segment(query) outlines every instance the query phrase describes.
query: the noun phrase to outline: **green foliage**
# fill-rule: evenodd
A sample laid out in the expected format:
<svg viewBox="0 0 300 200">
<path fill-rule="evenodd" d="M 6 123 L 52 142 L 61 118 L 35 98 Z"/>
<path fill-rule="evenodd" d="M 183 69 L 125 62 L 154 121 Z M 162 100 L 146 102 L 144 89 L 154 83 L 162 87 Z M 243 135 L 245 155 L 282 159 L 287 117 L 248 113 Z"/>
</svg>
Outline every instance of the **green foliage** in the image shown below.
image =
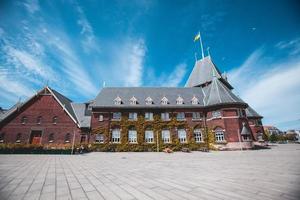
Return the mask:
<svg viewBox="0 0 300 200">
<path fill-rule="evenodd" d="M 273 143 L 277 141 L 278 141 L 277 135 L 275 134 L 271 134 L 269 137 L 269 141 L 272 143 Z"/>
<path fill-rule="evenodd" d="M 104 144 L 93 144 L 91 148 L 92 151 L 108 151 L 112 152 L 119 151 L 157 151 L 157 144 L 160 152 L 165 148 L 170 148 L 174 151 L 179 151 L 183 148 L 188 148 L 191 150 L 199 150 L 207 147 L 206 143 L 195 143 L 193 136 L 193 131 L 188 125 L 186 121 L 177 121 L 175 117 L 171 117 L 170 121 L 165 121 L 161 120 L 160 115 L 156 114 L 152 121 L 146 121 L 143 116 L 139 115 L 137 121 L 128 120 L 128 116 L 122 116 L 121 121 L 112 121 L 109 128 L 98 127 L 91 132 L 94 133 L 103 133 L 106 139 Z M 121 143 L 119 144 L 111 143 L 111 136 L 110 129 L 115 127 L 119 127 L 121 130 Z M 186 129 L 188 138 L 188 143 L 183 144 L 179 142 L 178 137 L 176 133 L 175 128 L 182 128 Z M 134 127 L 137 132 L 137 144 L 132 144 L 128 142 L 128 131 L 130 127 Z M 171 130 L 171 142 L 173 143 L 167 144 L 163 143 L 161 136 L 161 131 L 165 128 Z M 154 143 L 150 144 L 145 142 L 145 131 L 148 127 L 152 129 L 154 133 Z M 210 132 L 209 142 L 212 143 L 214 142 L 214 133 Z"/>
<path fill-rule="evenodd" d="M 49 146 L 36 145 L 30 144 L 0 144 L 0 154 L 71 154 L 71 146 L 69 145 L 67 145 L 63 147 L 61 145 L 58 147 L 54 147 L 54 145 L 50 146 L 52 147 L 50 149 Z"/>
</svg>

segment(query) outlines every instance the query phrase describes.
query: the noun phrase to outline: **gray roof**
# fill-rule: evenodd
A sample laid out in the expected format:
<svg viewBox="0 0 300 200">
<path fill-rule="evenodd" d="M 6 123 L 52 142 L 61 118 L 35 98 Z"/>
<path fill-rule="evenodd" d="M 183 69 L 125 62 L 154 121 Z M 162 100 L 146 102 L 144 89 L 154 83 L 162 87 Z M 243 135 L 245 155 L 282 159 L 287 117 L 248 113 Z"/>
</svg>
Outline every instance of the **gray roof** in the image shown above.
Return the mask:
<svg viewBox="0 0 300 200">
<path fill-rule="evenodd" d="M 17 102 L 17 103 L 7 110 L 3 111 L 5 110 L 1 110 L 0 117 L 0 121 L 1 121 L 6 118 L 13 113 L 21 106 L 22 106 L 22 103 L 21 102 Z"/>
<path fill-rule="evenodd" d="M 96 98 L 91 107 L 116 107 L 120 108 L 124 107 L 137 108 L 145 107 L 150 108 L 163 108 L 174 107 L 178 108 L 183 107 L 199 107 L 210 106 L 216 104 L 241 103 L 245 104 L 242 100 L 237 97 L 219 81 L 217 79 L 217 83 L 210 84 L 204 88 L 200 87 L 134 87 L 111 87 L 103 88 Z M 122 105 L 115 105 L 113 100 L 117 98 L 115 97 L 120 97 L 122 101 Z M 146 105 L 145 99 L 150 96 L 153 101 L 153 105 Z M 137 100 L 137 105 L 130 105 L 129 100 L 134 96 Z M 180 105 L 176 104 L 176 100 L 179 96 L 183 98 L 184 104 Z M 167 98 L 169 103 L 166 105 L 161 105 L 161 100 L 164 96 Z M 199 103 L 197 105 L 193 105 L 191 101 L 194 96 L 197 98 Z M 215 90 L 218 94 L 216 96 L 212 94 Z"/>
<path fill-rule="evenodd" d="M 88 108 L 88 104 L 80 103 L 71 103 L 72 107 L 74 111 L 75 115 L 80 127 L 85 128 L 90 128 L 91 120 L 91 112 L 86 108 Z"/>
<path fill-rule="evenodd" d="M 220 72 L 216 66 L 214 64 L 210 56 L 207 56 L 200 60 L 197 60 L 191 73 L 185 85 L 185 87 L 194 87 L 203 85 L 212 81 L 214 75 L 224 83 L 229 89 L 233 89 L 233 87 L 228 83 L 226 79 L 223 78 Z"/>
<path fill-rule="evenodd" d="M 264 118 L 262 116 L 255 111 L 252 107 L 248 106 L 245 111 L 246 111 L 246 116 L 252 118 L 250 117 L 259 118 Z"/>
<path fill-rule="evenodd" d="M 218 104 L 227 103 L 243 103 L 245 102 L 238 97 L 229 89 L 221 82 L 218 78 L 214 77 L 211 84 L 208 86 L 205 93 L 206 93 L 204 100 L 205 100 L 206 106 L 214 105 Z"/>
<path fill-rule="evenodd" d="M 249 129 L 244 125 L 246 124 L 243 124 L 242 131 L 241 130 L 241 135 L 251 135 L 251 133 Z"/>
<path fill-rule="evenodd" d="M 71 105 L 72 101 L 73 100 L 71 100 L 65 96 L 53 89 L 48 87 L 53 93 L 55 95 L 62 105 L 64 105 L 65 108 L 74 119 L 76 119 L 76 118 L 75 114 Z"/>
</svg>

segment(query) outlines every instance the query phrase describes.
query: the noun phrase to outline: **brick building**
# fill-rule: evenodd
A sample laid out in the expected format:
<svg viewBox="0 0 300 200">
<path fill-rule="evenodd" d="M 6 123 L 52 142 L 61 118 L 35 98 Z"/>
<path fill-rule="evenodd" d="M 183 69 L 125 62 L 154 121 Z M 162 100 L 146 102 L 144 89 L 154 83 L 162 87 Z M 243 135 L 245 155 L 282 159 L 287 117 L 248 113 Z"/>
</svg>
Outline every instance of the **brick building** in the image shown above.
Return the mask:
<svg viewBox="0 0 300 200">
<path fill-rule="evenodd" d="M 137 148 L 152 149 L 166 147 L 190 147 L 197 148 L 205 145 L 208 136 L 214 140 L 214 146 L 234 149 L 242 147 L 251 148 L 253 143 L 262 141 L 264 132 L 261 121 L 262 117 L 232 92 L 232 87 L 225 76 L 221 74 L 209 56 L 197 61 L 184 87 L 107 87 L 102 89 L 96 98 L 87 103 L 74 103 L 66 97 L 51 88 L 46 87 L 24 103 L 18 103 L 9 110 L 3 110 L 0 116 L 0 142 L 9 143 L 30 143 L 48 145 L 52 143 L 59 144 L 72 143 L 95 143 L 107 149 L 112 148 L 116 150 L 132 150 L 131 146 Z"/>
</svg>

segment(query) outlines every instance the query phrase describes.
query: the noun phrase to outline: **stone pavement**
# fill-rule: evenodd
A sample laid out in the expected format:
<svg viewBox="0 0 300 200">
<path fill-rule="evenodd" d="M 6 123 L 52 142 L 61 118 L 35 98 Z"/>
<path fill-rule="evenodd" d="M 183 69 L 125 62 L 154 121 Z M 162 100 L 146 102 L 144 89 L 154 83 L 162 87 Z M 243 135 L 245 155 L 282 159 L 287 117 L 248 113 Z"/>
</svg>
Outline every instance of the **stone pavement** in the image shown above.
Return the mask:
<svg viewBox="0 0 300 200">
<path fill-rule="evenodd" d="M 189 199 L 193 200 L 206 199 L 243 199 L 247 200 L 258 199 L 287 199 L 293 200 L 299 199 L 300 183 L 300 145 L 294 144 L 276 145 L 270 150 L 249 151 L 215 152 L 206 153 L 200 152 L 185 153 L 179 152 L 171 154 L 159 153 L 92 153 L 84 155 L 0 155 L 0 199 L 82 199 L 129 199 L 156 199 L 160 200 L 175 199 Z"/>
</svg>

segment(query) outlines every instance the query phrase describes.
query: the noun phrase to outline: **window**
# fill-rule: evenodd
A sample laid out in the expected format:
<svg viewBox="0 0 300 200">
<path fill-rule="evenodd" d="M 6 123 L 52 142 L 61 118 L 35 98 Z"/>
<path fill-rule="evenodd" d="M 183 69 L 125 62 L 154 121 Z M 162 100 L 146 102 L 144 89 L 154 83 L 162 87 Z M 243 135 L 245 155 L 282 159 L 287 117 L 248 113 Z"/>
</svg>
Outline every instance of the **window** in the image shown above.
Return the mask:
<svg viewBox="0 0 300 200">
<path fill-rule="evenodd" d="M 130 100 L 130 105 L 136 105 L 137 103 L 137 99 L 133 96 Z"/>
<path fill-rule="evenodd" d="M 197 105 L 199 103 L 198 98 L 197 99 L 194 95 L 191 101 L 193 105 Z"/>
<path fill-rule="evenodd" d="M 4 141 L 5 133 L 0 133 L 0 143 L 3 143 Z"/>
<path fill-rule="evenodd" d="M 54 133 L 50 133 L 48 137 L 48 141 L 49 143 L 53 143 L 54 141 Z"/>
<path fill-rule="evenodd" d="M 178 96 L 177 100 L 176 98 L 176 104 L 180 105 L 184 103 L 184 101 L 182 97 L 181 96 Z"/>
<path fill-rule="evenodd" d="M 257 135 L 257 140 L 260 141 L 264 141 L 263 138 L 263 134 L 260 132 L 258 132 Z"/>
<path fill-rule="evenodd" d="M 164 96 L 161 100 L 161 104 L 166 105 L 168 104 L 168 99 L 165 97 Z"/>
<path fill-rule="evenodd" d="M 129 120 L 136 121 L 137 119 L 137 113 L 129 113 Z"/>
<path fill-rule="evenodd" d="M 57 116 L 54 116 L 52 120 L 53 124 L 57 124 L 58 118 Z"/>
<path fill-rule="evenodd" d="M 98 121 L 103 121 L 103 115 L 100 114 L 98 118 Z"/>
<path fill-rule="evenodd" d="M 170 131 L 168 130 L 162 130 L 162 137 L 163 143 L 170 143 Z"/>
<path fill-rule="evenodd" d="M 171 118 L 169 118 L 169 113 L 167 112 L 163 113 L 161 113 L 161 119 L 165 121 L 167 121 Z"/>
<path fill-rule="evenodd" d="M 104 135 L 100 133 L 101 134 L 96 134 L 95 142 L 98 143 L 104 143 Z"/>
<path fill-rule="evenodd" d="M 250 135 L 244 135 L 242 136 L 243 140 L 244 141 L 251 141 L 251 139 Z"/>
<path fill-rule="evenodd" d="M 133 129 L 131 130 L 129 130 L 128 135 L 128 139 L 129 143 L 137 143 L 137 131 Z"/>
<path fill-rule="evenodd" d="M 153 143 L 154 141 L 154 134 L 152 130 L 146 130 L 145 133 L 145 142 L 149 143 Z"/>
<path fill-rule="evenodd" d="M 182 120 L 180 121 L 185 120 L 185 113 L 184 112 L 180 112 L 178 113 L 177 114 L 177 120 Z"/>
<path fill-rule="evenodd" d="M 212 117 L 215 118 L 220 118 L 221 116 L 221 111 L 213 111 L 212 113 Z"/>
<path fill-rule="evenodd" d="M 180 143 L 186 143 L 187 141 L 187 135 L 185 129 L 178 129 L 178 138 Z"/>
<path fill-rule="evenodd" d="M 145 100 L 146 105 L 152 105 L 153 103 L 153 101 L 151 97 L 147 97 Z"/>
<path fill-rule="evenodd" d="M 37 124 L 41 124 L 42 122 L 42 117 L 40 115 L 37 119 Z"/>
<path fill-rule="evenodd" d="M 67 133 L 65 136 L 65 143 L 70 143 L 70 137 L 71 137 L 70 133 Z"/>
<path fill-rule="evenodd" d="M 193 112 L 192 117 L 193 120 L 200 120 L 201 119 L 201 115 L 200 112 Z"/>
<path fill-rule="evenodd" d="M 145 120 L 150 121 L 154 120 L 153 119 L 153 113 L 151 112 L 146 112 L 145 115 Z"/>
<path fill-rule="evenodd" d="M 199 129 L 195 129 L 194 132 L 194 138 L 196 143 L 204 142 L 203 141 L 202 131 Z"/>
<path fill-rule="evenodd" d="M 113 114 L 113 120 L 120 120 L 121 118 L 121 113 L 120 112 L 116 112 L 114 113 Z"/>
<path fill-rule="evenodd" d="M 120 129 L 113 129 L 112 134 L 112 142 L 115 143 L 120 143 Z"/>
<path fill-rule="evenodd" d="M 118 95 L 114 100 L 114 104 L 117 105 L 121 105 L 122 103 L 122 101 L 120 97 Z"/>
<path fill-rule="evenodd" d="M 25 116 L 23 116 L 21 120 L 22 125 L 23 124 L 26 124 L 27 122 L 27 117 Z"/>
<path fill-rule="evenodd" d="M 16 143 L 20 143 L 21 142 L 22 134 L 20 133 L 18 133 L 16 137 Z"/>
<path fill-rule="evenodd" d="M 221 129 L 216 129 L 215 132 L 215 141 L 217 142 L 221 142 L 225 141 L 225 135 L 223 130 Z"/>
</svg>

